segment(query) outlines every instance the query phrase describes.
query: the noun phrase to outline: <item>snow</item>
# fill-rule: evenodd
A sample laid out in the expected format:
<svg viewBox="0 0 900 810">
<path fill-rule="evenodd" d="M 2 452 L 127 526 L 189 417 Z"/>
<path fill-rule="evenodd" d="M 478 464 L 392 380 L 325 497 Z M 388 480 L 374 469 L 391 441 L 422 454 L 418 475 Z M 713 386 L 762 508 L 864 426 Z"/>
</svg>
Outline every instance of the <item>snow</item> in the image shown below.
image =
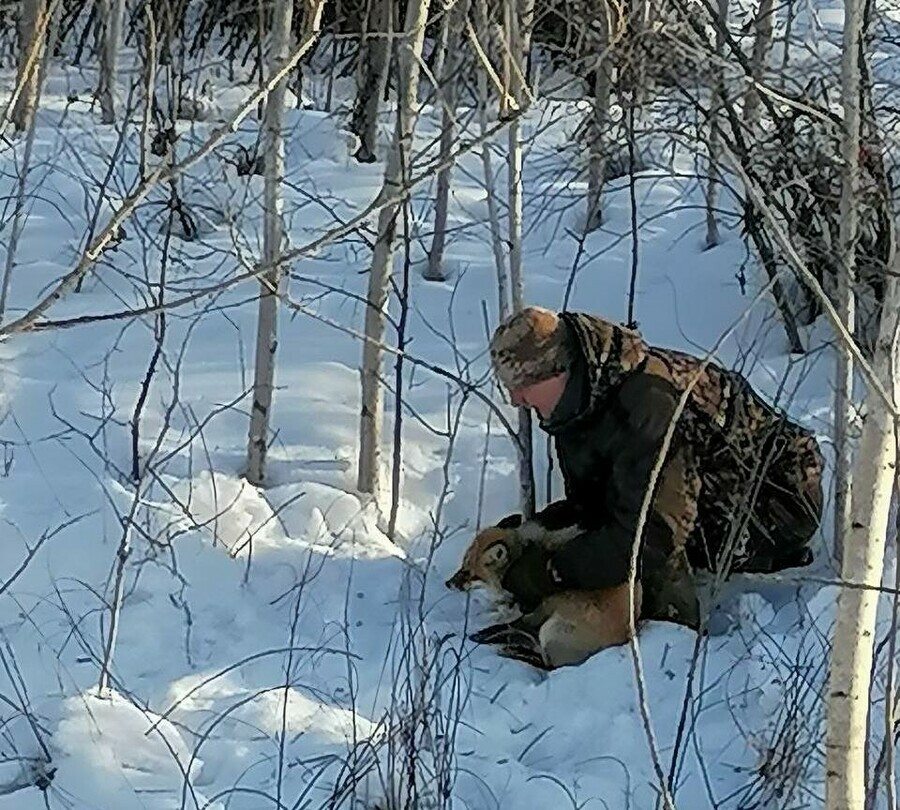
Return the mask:
<svg viewBox="0 0 900 810">
<path fill-rule="evenodd" d="M 516 510 L 516 459 L 509 441 L 482 402 L 416 363 L 405 364 L 401 501 L 396 545 L 376 505 L 355 490 L 363 302 L 374 216 L 351 234 L 291 262 L 290 307 L 281 308 L 269 486 L 255 489 L 243 479 L 256 314 L 253 283 L 230 283 L 261 251 L 261 179 L 240 177 L 220 159 L 255 141 L 252 115 L 226 143 L 192 170 L 180 189 L 187 203 L 204 207 L 200 241 L 163 243 L 165 188 L 126 225 L 126 240 L 104 255 L 82 289 L 53 305 L 47 318 L 76 318 L 146 305 L 156 293 L 163 249 L 170 250 L 166 299 L 213 290 L 167 314 L 165 348 L 140 419 L 140 461 L 152 471 L 138 488 L 131 479 L 133 413 L 155 344 L 153 315 L 19 334 L 1 342 L 0 508 L 7 532 L 0 550 L 0 692 L 7 701 L 0 778 L 7 785 L 48 746 L 55 769 L 47 794 L 53 808 L 152 808 L 385 807 L 385 792 L 402 790 L 403 742 L 413 732 L 432 768 L 446 755 L 454 807 L 655 807 L 657 788 L 629 647 L 606 650 L 580 667 L 544 675 L 465 640 L 465 633 L 492 620 L 486 596 L 451 593 L 443 586 L 476 528 Z M 694 633 L 664 623 L 648 623 L 638 639 L 649 713 L 664 772 L 679 739 L 678 806 L 744 808 L 767 787 L 758 772 L 791 704 L 815 744 L 825 648 L 837 592 L 829 586 L 748 579 L 726 587 L 709 638 L 698 648 Z M 817 431 L 828 455 L 832 359 L 822 324 L 808 331 L 809 355 L 792 359 L 733 213 L 722 221 L 723 245 L 705 252 L 703 197 L 692 158 L 679 156 L 642 174 L 636 185 L 641 235 L 635 313 L 649 342 L 716 356 L 741 368 L 771 398 L 784 385 L 792 415 Z M 83 102 L 66 103 L 67 93 L 90 86 L 91 77 L 60 68 L 52 73 L 42 106 L 8 316 L 21 316 L 78 260 L 97 205 L 101 228 L 137 180 L 137 137 L 129 130 L 104 198 L 97 192 L 119 135 Z M 496 324 L 495 280 L 479 155 L 473 151 L 454 173 L 446 283 L 425 282 L 417 272 L 428 248 L 433 179 L 418 185 L 414 197 L 409 354 L 466 379 L 488 381 L 484 313 Z M 558 309 L 579 254 L 576 230 L 587 185 L 573 141 L 580 104 L 559 94 L 538 104 L 526 120 L 525 198 L 527 298 Z M 339 115 L 322 111 L 323 90 L 313 82 L 303 110 L 288 110 L 286 210 L 292 247 L 303 246 L 363 211 L 378 192 L 383 166 L 357 166 Z M 631 206 L 627 183 L 617 180 L 608 195 L 605 227 L 587 239 L 575 273 L 570 305 L 624 320 L 631 272 Z M 109 693 L 98 694 L 117 556 L 130 515 L 130 548 Z M 180 125 L 182 158 L 255 88 L 248 84 L 217 92 L 209 119 Z M 0 190 L 13 200 L 22 143 L 0 151 Z M 808 798 L 821 794 L 821 763 L 807 752 L 795 763 Z M 0 796 L 0 806 L 27 810 L 46 806 L 38 788 Z M 428 108 L 416 132 L 433 159 L 437 118 Z M 410 721 L 410 682 L 429 709 Z M 390 481 L 392 416 L 385 431 L 384 480 Z M 822 554 L 815 574 L 832 576 Z"/>
</svg>

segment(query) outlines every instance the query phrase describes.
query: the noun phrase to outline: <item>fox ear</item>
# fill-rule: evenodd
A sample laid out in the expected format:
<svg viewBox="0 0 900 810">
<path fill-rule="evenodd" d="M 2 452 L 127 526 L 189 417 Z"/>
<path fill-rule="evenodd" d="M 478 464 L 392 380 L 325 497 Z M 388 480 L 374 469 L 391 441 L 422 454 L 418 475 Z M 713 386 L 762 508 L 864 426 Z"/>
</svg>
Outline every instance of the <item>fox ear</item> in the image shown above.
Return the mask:
<svg viewBox="0 0 900 810">
<path fill-rule="evenodd" d="M 506 561 L 508 557 L 508 548 L 504 542 L 497 542 L 489 548 L 486 554 L 486 561 L 489 563 L 496 564 L 501 563 Z"/>
</svg>

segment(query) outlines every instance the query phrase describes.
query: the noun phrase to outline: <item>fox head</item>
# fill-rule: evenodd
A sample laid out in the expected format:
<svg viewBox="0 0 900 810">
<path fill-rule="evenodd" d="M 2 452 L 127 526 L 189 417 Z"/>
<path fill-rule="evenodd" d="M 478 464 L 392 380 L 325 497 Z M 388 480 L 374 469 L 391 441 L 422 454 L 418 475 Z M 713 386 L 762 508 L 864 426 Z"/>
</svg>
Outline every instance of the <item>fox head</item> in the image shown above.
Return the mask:
<svg viewBox="0 0 900 810">
<path fill-rule="evenodd" d="M 515 554 L 517 536 L 515 530 L 489 527 L 477 534 L 465 552 L 460 569 L 445 583 L 448 588 L 467 591 L 470 587 L 482 585 L 495 590 L 502 590 L 501 582 Z"/>
</svg>

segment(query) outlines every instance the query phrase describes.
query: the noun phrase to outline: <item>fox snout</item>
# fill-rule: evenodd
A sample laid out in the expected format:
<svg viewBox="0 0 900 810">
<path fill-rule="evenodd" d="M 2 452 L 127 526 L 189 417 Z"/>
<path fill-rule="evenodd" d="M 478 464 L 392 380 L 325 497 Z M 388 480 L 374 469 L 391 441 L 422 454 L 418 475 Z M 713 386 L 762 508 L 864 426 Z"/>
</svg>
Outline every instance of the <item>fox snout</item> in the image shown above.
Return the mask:
<svg viewBox="0 0 900 810">
<path fill-rule="evenodd" d="M 449 579 L 447 580 L 445 584 L 447 588 L 459 590 L 465 590 L 472 584 L 472 578 L 469 572 L 465 569 L 461 568 Z"/>
</svg>

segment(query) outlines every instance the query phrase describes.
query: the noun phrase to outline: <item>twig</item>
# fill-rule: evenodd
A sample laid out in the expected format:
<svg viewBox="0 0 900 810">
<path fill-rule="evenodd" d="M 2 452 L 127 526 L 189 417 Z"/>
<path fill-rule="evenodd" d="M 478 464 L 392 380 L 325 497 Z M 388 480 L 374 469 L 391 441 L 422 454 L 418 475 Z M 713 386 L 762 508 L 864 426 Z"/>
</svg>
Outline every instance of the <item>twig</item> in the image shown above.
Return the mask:
<svg viewBox="0 0 900 810">
<path fill-rule="evenodd" d="M 316 28 L 304 38 L 281 69 L 271 75 L 266 83 L 246 99 L 228 121 L 213 132 L 204 144 L 180 162 L 171 167 L 162 164 L 143 179 L 115 213 L 106 227 L 85 251 L 75 268 L 67 273 L 48 294 L 24 315 L 0 328 L 0 336 L 29 330 L 39 317 L 70 291 L 90 268 L 117 233 L 120 227 L 157 184 L 172 180 L 187 171 L 211 153 L 226 136 L 235 131 L 240 124 L 253 108 L 302 58 L 316 40 L 319 32 Z"/>
<path fill-rule="evenodd" d="M 669 810 L 674 810 L 674 801 L 670 793 L 662 767 L 649 713 L 642 664 L 636 631 L 634 596 L 638 557 L 642 546 L 641 539 L 658 479 L 663 467 L 680 417 L 694 388 L 717 350 L 727 338 L 749 315 L 756 303 L 766 295 L 772 284 L 771 280 L 759 292 L 729 328 L 722 333 L 714 345 L 707 353 L 696 372 L 691 378 L 678 400 L 660 447 L 645 490 L 642 505 L 634 535 L 629 571 L 629 645 L 635 670 L 641 713 L 654 767 L 665 806 Z"/>
</svg>

